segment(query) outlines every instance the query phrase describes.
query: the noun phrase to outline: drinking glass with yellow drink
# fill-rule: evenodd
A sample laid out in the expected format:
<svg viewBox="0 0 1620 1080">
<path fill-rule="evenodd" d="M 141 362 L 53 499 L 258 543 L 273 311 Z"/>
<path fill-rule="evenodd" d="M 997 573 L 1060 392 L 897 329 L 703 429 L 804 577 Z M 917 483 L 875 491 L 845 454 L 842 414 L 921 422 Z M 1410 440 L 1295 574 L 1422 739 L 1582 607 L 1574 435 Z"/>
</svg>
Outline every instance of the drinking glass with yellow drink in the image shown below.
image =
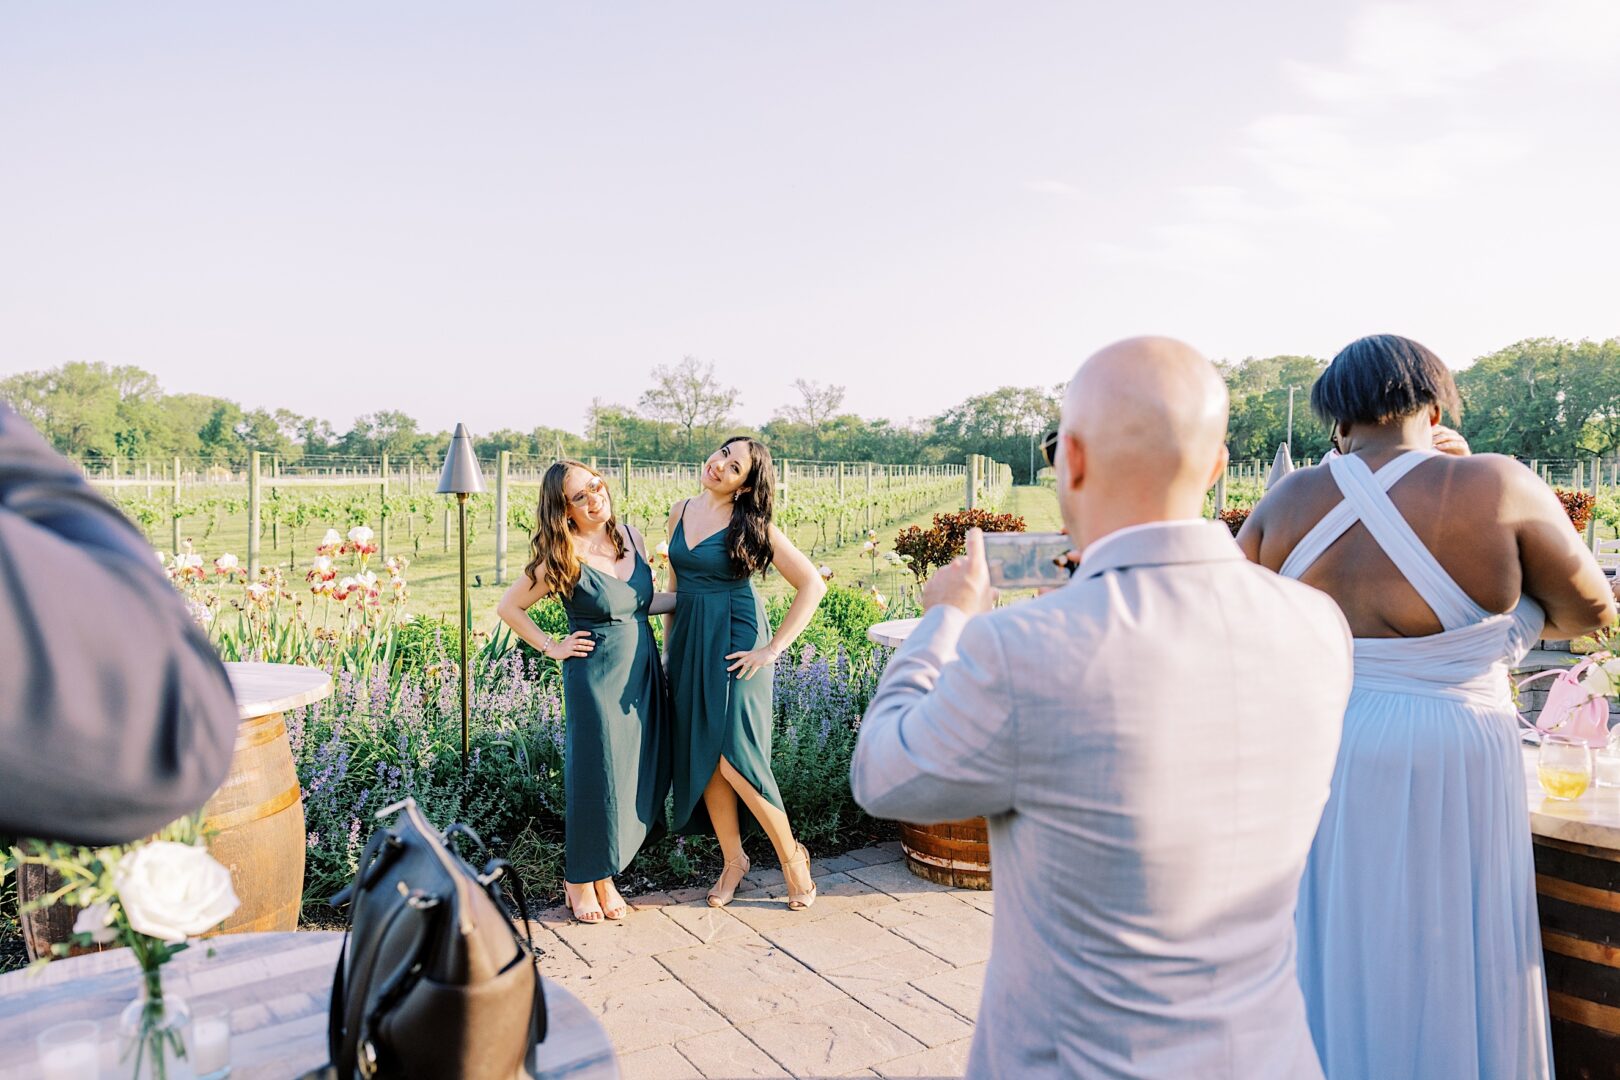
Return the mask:
<svg viewBox="0 0 1620 1080">
<path fill-rule="evenodd" d="M 1559 735 L 1544 735 L 1541 740 L 1537 771 L 1539 784 L 1545 793 L 1556 800 L 1577 800 L 1589 787 L 1592 777 L 1592 749 L 1583 741 Z"/>
</svg>

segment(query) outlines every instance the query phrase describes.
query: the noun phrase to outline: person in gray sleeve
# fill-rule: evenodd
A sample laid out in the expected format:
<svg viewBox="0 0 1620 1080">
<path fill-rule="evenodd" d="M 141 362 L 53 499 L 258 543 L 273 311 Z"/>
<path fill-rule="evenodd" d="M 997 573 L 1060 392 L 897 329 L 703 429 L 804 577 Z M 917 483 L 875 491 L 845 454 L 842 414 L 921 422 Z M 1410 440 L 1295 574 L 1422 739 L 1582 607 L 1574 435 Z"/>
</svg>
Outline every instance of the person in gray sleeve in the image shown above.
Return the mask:
<svg viewBox="0 0 1620 1080">
<path fill-rule="evenodd" d="M 968 1067 L 969 1077 L 1245 1080 L 1321 1080 L 1295 967 L 1294 908 L 1309 847 L 1328 794 L 1352 673 L 1349 628 L 1330 597 L 1248 563 L 1225 526 L 1201 519 L 1205 492 L 1226 465 L 1227 393 L 1213 365 L 1182 343 L 1150 338 L 1120 342 L 1086 361 L 1067 390 L 1055 452 L 1056 492 L 1068 534 L 1083 554 L 1070 582 L 1040 597 L 994 610 L 981 533 L 969 533 L 968 555 L 929 578 L 922 622 L 892 658 L 862 724 L 851 770 L 854 797 L 873 816 L 926 823 L 987 815 L 996 896 L 991 951 Z"/>
<path fill-rule="evenodd" d="M 193 622 L 141 533 L 103 498 L 13 410 L 0 403 L 0 833 L 96 845 L 136 840 L 204 804 L 226 777 L 239 716 L 226 674 L 204 632 Z"/>
</svg>

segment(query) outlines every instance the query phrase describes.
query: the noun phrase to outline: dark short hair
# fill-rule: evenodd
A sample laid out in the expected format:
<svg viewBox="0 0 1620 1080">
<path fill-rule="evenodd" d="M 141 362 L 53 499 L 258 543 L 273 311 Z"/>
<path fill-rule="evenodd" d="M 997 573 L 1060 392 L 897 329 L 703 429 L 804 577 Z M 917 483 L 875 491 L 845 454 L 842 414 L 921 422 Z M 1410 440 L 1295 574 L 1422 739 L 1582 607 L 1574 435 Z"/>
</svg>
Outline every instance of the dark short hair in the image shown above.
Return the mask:
<svg viewBox="0 0 1620 1080">
<path fill-rule="evenodd" d="M 1405 417 L 1436 404 L 1453 417 L 1460 415 L 1461 405 L 1454 378 L 1442 360 L 1431 350 L 1408 338 L 1388 334 L 1363 337 L 1342 349 L 1311 388 L 1310 401 L 1312 410 L 1325 424 L 1350 423 L 1379 424 L 1393 418 Z"/>
</svg>

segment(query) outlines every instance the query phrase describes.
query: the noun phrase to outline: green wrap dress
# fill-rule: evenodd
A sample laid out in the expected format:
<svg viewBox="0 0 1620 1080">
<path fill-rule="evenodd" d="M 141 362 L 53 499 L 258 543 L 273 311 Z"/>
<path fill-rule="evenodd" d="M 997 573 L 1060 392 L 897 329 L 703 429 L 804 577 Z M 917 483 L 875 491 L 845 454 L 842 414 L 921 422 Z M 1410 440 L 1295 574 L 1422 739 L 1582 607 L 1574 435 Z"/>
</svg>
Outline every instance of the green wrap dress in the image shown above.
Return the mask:
<svg viewBox="0 0 1620 1080">
<path fill-rule="evenodd" d="M 655 591 L 651 569 L 637 552 L 631 576 L 626 581 L 584 563 L 572 596 L 562 600 L 571 632 L 590 631 L 595 649 L 587 655 L 562 662 L 566 731 L 564 754 L 565 820 L 565 879 L 579 885 L 621 873 L 647 840 L 663 833 L 665 804 L 670 782 L 670 739 L 667 685 L 647 615 Z"/>
<path fill-rule="evenodd" d="M 673 829 L 684 834 L 712 831 L 701 797 L 722 756 L 773 805 L 783 809 L 783 801 L 771 770 L 772 698 L 773 671 L 768 668 L 743 681 L 728 670 L 727 654 L 766 646 L 772 633 L 763 605 L 748 576 L 739 577 L 726 550 L 724 528 L 691 547 L 685 539 L 684 506 L 669 547 L 669 558 L 676 575 L 676 604 L 667 645 L 667 666 L 672 698 L 673 768 Z"/>
</svg>

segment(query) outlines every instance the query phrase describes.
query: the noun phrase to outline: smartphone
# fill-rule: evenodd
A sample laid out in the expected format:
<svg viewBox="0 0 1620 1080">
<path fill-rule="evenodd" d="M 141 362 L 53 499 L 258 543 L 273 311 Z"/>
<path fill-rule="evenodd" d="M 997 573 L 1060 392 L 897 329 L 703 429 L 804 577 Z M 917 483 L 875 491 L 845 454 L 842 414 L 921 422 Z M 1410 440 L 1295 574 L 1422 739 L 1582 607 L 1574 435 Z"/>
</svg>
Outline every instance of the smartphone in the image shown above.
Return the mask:
<svg viewBox="0 0 1620 1080">
<path fill-rule="evenodd" d="M 1072 571 L 1065 558 L 1073 546 L 1067 535 L 1060 533 L 986 533 L 983 538 L 991 586 L 1000 589 L 1043 588 L 1063 585 L 1068 581 Z"/>
</svg>

